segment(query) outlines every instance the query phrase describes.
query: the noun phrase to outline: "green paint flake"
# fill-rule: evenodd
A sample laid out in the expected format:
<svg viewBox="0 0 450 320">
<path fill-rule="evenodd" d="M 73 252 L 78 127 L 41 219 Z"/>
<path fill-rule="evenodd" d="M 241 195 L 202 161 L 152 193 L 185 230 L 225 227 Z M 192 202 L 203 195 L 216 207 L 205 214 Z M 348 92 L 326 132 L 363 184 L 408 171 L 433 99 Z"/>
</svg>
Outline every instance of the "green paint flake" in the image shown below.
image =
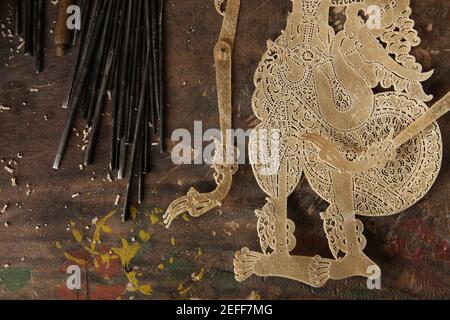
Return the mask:
<svg viewBox="0 0 450 320">
<path fill-rule="evenodd" d="M 0 286 L 7 291 L 12 292 L 16 292 L 22 289 L 26 286 L 29 281 L 31 277 L 31 269 L 25 268 L 19 268 L 11 267 L 0 272 L 0 279 L 2 279 Z"/>
<path fill-rule="evenodd" d="M 227 290 L 234 290 L 238 286 L 238 282 L 236 280 L 235 282 L 234 274 L 232 273 L 227 273 L 220 271 L 222 272 L 218 272 L 214 278 L 214 285 L 215 289 L 220 291 Z"/>
<path fill-rule="evenodd" d="M 175 257 L 172 264 L 166 264 L 165 267 L 165 271 L 166 271 L 170 273 L 172 278 L 178 281 L 178 280 L 182 280 L 189 276 L 195 271 L 196 267 L 193 263 L 183 258 L 177 257 Z M 169 262 L 169 260 L 166 261 Z"/>
</svg>

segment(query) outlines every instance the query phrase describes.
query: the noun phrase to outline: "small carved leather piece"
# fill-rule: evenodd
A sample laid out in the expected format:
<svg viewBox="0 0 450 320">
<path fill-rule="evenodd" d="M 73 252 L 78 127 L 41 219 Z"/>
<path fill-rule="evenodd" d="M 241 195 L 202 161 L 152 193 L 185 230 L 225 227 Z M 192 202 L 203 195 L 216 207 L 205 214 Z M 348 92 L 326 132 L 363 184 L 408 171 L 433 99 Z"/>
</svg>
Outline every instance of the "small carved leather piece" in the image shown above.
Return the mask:
<svg viewBox="0 0 450 320">
<path fill-rule="evenodd" d="M 232 184 L 232 177 L 238 171 L 237 156 L 237 152 L 231 140 L 232 118 L 232 57 L 240 6 L 240 0 L 228 0 L 226 6 L 225 10 L 222 10 L 225 0 L 214 0 L 216 9 L 224 18 L 221 32 L 219 40 L 214 49 L 214 55 L 216 67 L 216 76 L 221 135 L 221 141 L 215 141 L 216 145 L 216 152 L 213 159 L 214 176 L 217 187 L 215 190 L 209 193 L 199 193 L 196 189 L 191 188 L 187 195 L 176 200 L 169 206 L 163 218 L 168 229 L 172 222 L 179 216 L 186 213 L 194 217 L 199 217 L 215 208 L 220 207 L 230 191 Z"/>
</svg>

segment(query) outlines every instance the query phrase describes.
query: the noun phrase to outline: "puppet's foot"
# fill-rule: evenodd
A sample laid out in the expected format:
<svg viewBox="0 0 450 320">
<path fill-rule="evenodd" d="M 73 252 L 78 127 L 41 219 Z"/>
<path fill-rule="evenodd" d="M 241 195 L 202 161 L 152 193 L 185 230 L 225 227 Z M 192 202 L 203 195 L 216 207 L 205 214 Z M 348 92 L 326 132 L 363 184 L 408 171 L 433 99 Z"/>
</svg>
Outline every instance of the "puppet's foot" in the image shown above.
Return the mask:
<svg viewBox="0 0 450 320">
<path fill-rule="evenodd" d="M 251 251 L 247 248 L 244 248 L 236 253 L 234 263 L 234 269 L 236 280 L 242 282 L 246 280 L 253 275 L 262 276 L 282 277 L 302 282 L 311 286 L 318 287 L 318 286 L 312 279 L 309 273 L 309 266 L 312 262 L 312 258 L 299 256 L 291 256 L 287 254 L 281 254 L 273 253 L 269 255 L 259 253 Z"/>
<path fill-rule="evenodd" d="M 340 280 L 356 276 L 369 277 L 373 275 L 373 269 L 379 267 L 362 252 L 360 254 L 354 255 L 347 254 L 344 258 L 337 260 L 324 259 L 319 256 L 313 257 L 313 262 L 310 266 L 310 273 L 313 280 L 318 286 L 324 285 L 329 279 Z"/>
<path fill-rule="evenodd" d="M 257 265 L 261 263 L 264 259 L 267 259 L 265 255 L 263 254 L 251 251 L 247 248 L 243 248 L 235 254 L 235 258 L 233 263 L 234 265 L 234 269 L 235 277 L 237 281 L 242 282 L 246 280 L 253 275 L 256 274 Z"/>
<path fill-rule="evenodd" d="M 331 261 L 324 259 L 319 256 L 315 256 L 312 261 L 311 265 L 309 266 L 310 270 L 310 274 L 311 278 L 316 285 L 319 286 L 324 286 L 331 277 L 330 278 Z"/>
</svg>

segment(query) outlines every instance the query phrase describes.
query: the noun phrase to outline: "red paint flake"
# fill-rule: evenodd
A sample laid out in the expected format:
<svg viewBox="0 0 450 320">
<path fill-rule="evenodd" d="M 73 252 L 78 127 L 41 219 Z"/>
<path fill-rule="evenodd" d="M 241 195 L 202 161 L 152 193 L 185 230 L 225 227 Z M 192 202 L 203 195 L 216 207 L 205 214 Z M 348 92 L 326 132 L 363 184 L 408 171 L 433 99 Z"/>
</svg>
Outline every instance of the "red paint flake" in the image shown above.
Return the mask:
<svg viewBox="0 0 450 320">
<path fill-rule="evenodd" d="M 76 290 L 70 290 L 65 286 L 58 286 L 56 289 L 56 295 L 58 299 L 65 300 L 87 300 L 86 292 L 83 290 L 84 291 Z"/>
<path fill-rule="evenodd" d="M 117 276 L 122 275 L 123 271 L 121 264 L 120 259 L 116 259 L 110 260 L 109 264 L 102 263 L 101 261 L 101 257 L 97 257 L 96 260 L 98 265 L 99 266 L 95 268 L 97 274 L 103 278 L 104 279 L 111 279 Z"/>
<path fill-rule="evenodd" d="M 125 290 L 126 289 L 126 285 L 110 285 L 112 286 L 104 285 L 96 285 L 92 292 L 90 294 L 90 299 L 93 300 L 115 300 L 120 297 Z"/>
</svg>

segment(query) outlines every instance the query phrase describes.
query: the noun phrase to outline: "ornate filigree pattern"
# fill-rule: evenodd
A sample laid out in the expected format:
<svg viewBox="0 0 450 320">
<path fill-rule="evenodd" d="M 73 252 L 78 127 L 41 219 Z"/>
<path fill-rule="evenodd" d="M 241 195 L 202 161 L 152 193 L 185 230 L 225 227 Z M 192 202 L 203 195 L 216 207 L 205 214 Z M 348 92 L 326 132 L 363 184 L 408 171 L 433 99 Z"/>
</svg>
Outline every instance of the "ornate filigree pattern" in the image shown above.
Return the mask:
<svg viewBox="0 0 450 320">
<path fill-rule="evenodd" d="M 427 193 L 436 179 L 440 167 L 442 152 L 441 135 L 435 123 L 413 139 L 407 142 L 396 151 L 395 160 L 353 176 L 354 185 L 353 198 L 355 213 L 368 216 L 379 216 L 394 215 L 407 209 Z M 414 101 L 401 94 L 383 93 L 376 96 L 373 116 L 365 125 L 356 130 L 344 133 L 328 128 L 323 123 L 321 128 L 312 132 L 328 137 L 333 143 L 340 146 L 341 153 L 346 153 L 350 150 L 357 155 L 354 161 L 367 161 L 371 158 L 378 158 L 380 149 L 377 145 L 393 131 L 398 134 L 427 111 L 427 106 Z M 306 142 L 302 150 L 305 174 L 314 190 L 328 202 L 332 202 L 333 194 L 329 165 L 317 158 L 317 149 L 312 145 Z M 315 119 L 316 123 L 320 124 L 320 119 Z"/>
<path fill-rule="evenodd" d="M 275 208 L 273 204 L 269 198 L 267 203 L 262 210 L 256 210 L 255 212 L 258 219 L 257 224 L 257 229 L 261 248 L 263 253 L 266 254 L 268 253 L 268 249 L 275 250 L 276 247 L 275 230 L 276 223 L 278 222 L 275 213 Z"/>
<path fill-rule="evenodd" d="M 313 286 L 322 286 L 330 279 L 342 279 L 354 276 L 370 276 L 369 268 L 376 265 L 363 252 L 366 245 L 363 223 L 354 216 L 385 216 L 399 213 L 413 205 L 429 191 L 438 174 L 442 158 L 442 144 L 440 130 L 434 121 L 447 112 L 450 105 L 450 94 L 430 110 L 425 103 L 433 98 L 424 92 L 421 82 L 429 78 L 433 72 L 422 73 L 422 68 L 409 53 L 420 41 L 410 16 L 409 0 L 353 0 L 293 0 L 293 10 L 288 19 L 287 27 L 275 41 L 270 41 L 254 78 L 256 88 L 253 99 L 253 111 L 261 122 L 250 137 L 249 152 L 253 159 L 265 159 L 278 153 L 279 169 L 268 174 L 265 165 L 257 161 L 253 166 L 255 176 L 260 186 L 269 197 L 268 203 L 261 211 L 257 211 L 259 235 L 263 254 L 242 250 L 236 254 L 235 267 L 236 278 L 241 281 L 253 274 L 264 276 L 280 276 L 300 281 Z M 289 254 L 292 249 L 292 223 L 287 217 L 287 198 L 295 189 L 303 173 L 316 193 L 330 204 L 328 210 L 321 214 L 324 228 L 334 260 L 317 257 L 294 257 Z M 346 5 L 346 18 L 344 29 L 336 33 L 328 24 L 330 6 Z M 380 9 L 381 29 L 369 28 L 362 13 L 375 5 Z M 259 133 L 270 131 L 278 132 L 280 144 L 274 144 Z"/>
<path fill-rule="evenodd" d="M 344 223 L 344 218 L 338 212 L 334 206 L 330 206 L 326 212 L 321 213 L 321 218 L 323 221 L 323 226 L 329 243 L 329 247 L 334 258 L 339 259 L 341 253 L 348 253 L 343 223 Z M 364 228 L 363 224 L 360 220 L 356 220 L 356 233 L 358 240 L 360 250 L 364 250 L 367 243 L 366 239 L 363 234 Z"/>
</svg>

